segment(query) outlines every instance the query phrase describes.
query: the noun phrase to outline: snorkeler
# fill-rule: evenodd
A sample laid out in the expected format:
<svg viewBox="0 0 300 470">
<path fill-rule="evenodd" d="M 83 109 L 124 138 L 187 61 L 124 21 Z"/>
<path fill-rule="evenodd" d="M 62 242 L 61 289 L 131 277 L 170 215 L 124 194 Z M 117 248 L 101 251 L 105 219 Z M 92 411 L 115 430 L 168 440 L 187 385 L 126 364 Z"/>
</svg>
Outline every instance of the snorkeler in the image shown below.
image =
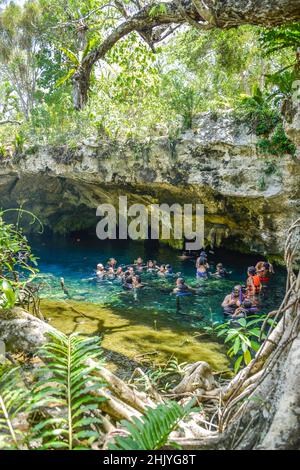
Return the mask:
<svg viewBox="0 0 300 470">
<path fill-rule="evenodd" d="M 227 295 L 221 305 L 225 316 L 232 316 L 239 307 L 241 307 L 242 303 L 244 300 L 244 296 L 242 290 L 242 286 L 240 285 L 236 285 L 233 290 L 231 294 Z"/>
<path fill-rule="evenodd" d="M 228 271 L 224 268 L 222 263 L 218 263 L 216 266 L 216 272 L 210 275 L 220 279 L 225 278 L 229 275 Z"/>
<path fill-rule="evenodd" d="M 262 288 L 262 286 L 259 275 L 257 274 L 256 269 L 255 267 L 251 266 L 250 268 L 249 266 L 247 273 L 248 273 L 247 286 L 247 297 L 251 297 L 259 294 Z"/>
</svg>

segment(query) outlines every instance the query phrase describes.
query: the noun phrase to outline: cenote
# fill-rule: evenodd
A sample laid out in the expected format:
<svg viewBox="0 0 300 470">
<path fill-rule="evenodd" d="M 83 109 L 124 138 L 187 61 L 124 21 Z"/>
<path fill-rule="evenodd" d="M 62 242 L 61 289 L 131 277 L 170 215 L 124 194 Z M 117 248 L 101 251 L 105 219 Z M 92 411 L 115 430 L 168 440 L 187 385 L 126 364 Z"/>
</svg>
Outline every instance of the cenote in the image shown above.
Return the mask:
<svg viewBox="0 0 300 470">
<path fill-rule="evenodd" d="M 262 256 L 244 255 L 219 249 L 209 253 L 210 272 L 214 272 L 216 263 L 221 261 L 230 273 L 229 279 L 217 280 L 212 278 L 199 282 L 195 277 L 195 260 L 181 261 L 177 255 L 181 254 L 167 246 L 146 243 L 111 241 L 100 241 L 92 237 L 54 238 L 34 238 L 30 240 L 33 251 L 38 258 L 39 272 L 37 281 L 43 285 L 40 291 L 42 312 L 53 325 L 66 333 L 77 332 L 85 334 L 100 334 L 103 338 L 103 347 L 112 363 L 123 363 L 129 360 L 137 362 L 148 359 L 154 364 L 162 364 L 174 356 L 181 362 L 206 361 L 216 370 L 228 369 L 228 360 L 223 346 L 203 335 L 203 326 L 216 322 L 224 322 L 221 302 L 237 283 L 245 283 L 247 267 L 255 264 Z M 111 257 L 115 257 L 120 265 L 129 265 L 140 255 L 144 261 L 152 258 L 159 264 L 172 264 L 174 273 L 180 272 L 190 286 L 199 287 L 199 295 L 180 298 L 180 311 L 176 302 L 176 297 L 170 294 L 175 285 L 174 278 L 161 278 L 155 275 L 142 274 L 142 281 L 146 286 L 139 291 L 136 299 L 131 291 L 125 291 L 118 280 L 96 280 L 95 275 L 95 266 L 100 262 L 104 264 Z M 261 295 L 261 313 L 266 313 L 279 305 L 285 290 L 285 270 L 275 265 L 275 275 Z M 60 277 L 64 278 L 69 296 L 61 290 Z"/>
</svg>

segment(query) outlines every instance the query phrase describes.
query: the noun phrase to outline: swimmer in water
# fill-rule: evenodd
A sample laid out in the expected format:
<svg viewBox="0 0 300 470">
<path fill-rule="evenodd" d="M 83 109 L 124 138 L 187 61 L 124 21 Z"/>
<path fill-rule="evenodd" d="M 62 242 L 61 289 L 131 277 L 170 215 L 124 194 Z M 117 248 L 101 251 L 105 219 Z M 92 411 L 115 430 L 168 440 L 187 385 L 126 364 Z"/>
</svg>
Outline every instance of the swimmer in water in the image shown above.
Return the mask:
<svg viewBox="0 0 300 470">
<path fill-rule="evenodd" d="M 127 275 L 131 276 L 134 276 L 135 274 L 134 268 L 133 266 L 129 266 L 128 268 L 128 272 L 129 274 Z"/>
<path fill-rule="evenodd" d="M 142 284 L 141 277 L 138 275 L 136 275 L 132 277 L 132 285 L 134 289 L 140 289 L 144 287 L 144 284 Z"/>
<path fill-rule="evenodd" d="M 172 293 L 177 295 L 181 295 L 185 294 L 185 295 L 189 294 L 193 294 L 197 292 L 197 290 L 191 287 L 186 284 L 184 278 L 178 278 L 176 281 L 176 287 L 174 288 Z"/>
<path fill-rule="evenodd" d="M 132 287 L 134 299 L 136 302 L 138 299 L 138 290 L 144 288 L 144 286 L 141 281 L 141 277 L 138 275 L 136 275 L 132 277 Z"/>
<path fill-rule="evenodd" d="M 271 264 L 267 262 L 261 261 L 256 264 L 255 268 L 258 275 L 261 283 L 265 284 L 269 282 L 272 274 L 274 274 L 274 270 L 272 264 Z"/>
<path fill-rule="evenodd" d="M 116 276 L 115 277 L 115 272 L 113 268 L 111 266 L 108 270 L 107 274 L 107 278 L 111 280 L 114 280 Z"/>
<path fill-rule="evenodd" d="M 114 258 L 110 258 L 107 263 L 107 267 L 109 268 L 113 268 L 115 271 L 115 269 L 117 265 L 117 260 Z"/>
<path fill-rule="evenodd" d="M 168 263 L 165 267 L 165 275 L 168 276 L 172 276 L 174 275 L 172 266 L 169 264 Z"/>
<path fill-rule="evenodd" d="M 240 285 L 236 285 L 233 290 L 231 294 L 227 295 L 222 303 L 222 306 L 224 313 L 225 316 L 233 316 L 236 311 L 239 307 L 241 307 L 242 303 L 244 300 L 244 296 L 242 290 L 242 286 Z"/>
<path fill-rule="evenodd" d="M 161 265 L 159 268 L 158 273 L 157 271 L 157 275 L 161 277 L 165 277 L 166 271 L 166 267 L 165 265 Z"/>
<path fill-rule="evenodd" d="M 257 274 L 256 269 L 256 268 L 252 266 L 248 268 L 247 291 L 247 297 L 252 298 L 250 297 L 256 296 L 261 292 L 262 286 L 259 275 Z"/>
<path fill-rule="evenodd" d="M 216 266 L 216 272 L 211 275 L 213 276 L 220 279 L 225 278 L 227 277 L 229 273 L 228 273 L 226 269 L 224 268 L 222 263 L 218 263 Z"/>
<path fill-rule="evenodd" d="M 200 258 L 198 258 L 196 264 L 197 269 L 196 273 L 196 277 L 198 278 L 207 279 L 208 277 L 208 270 L 209 266 L 205 260 Z"/>
<path fill-rule="evenodd" d="M 135 259 L 134 266 L 135 266 L 137 271 L 142 271 L 144 269 L 143 260 L 141 257 L 138 257 L 136 261 Z"/>
<path fill-rule="evenodd" d="M 115 274 L 117 278 L 122 280 L 124 278 L 124 274 L 123 269 L 122 267 L 118 267 Z"/>
<path fill-rule="evenodd" d="M 103 264 L 99 263 L 97 266 L 96 271 L 96 276 L 99 278 L 103 278 L 105 276 L 106 272 L 104 268 Z"/>
<path fill-rule="evenodd" d="M 147 272 L 149 273 L 153 273 L 157 271 L 157 269 L 156 269 L 153 261 L 151 260 L 150 259 L 147 263 Z"/>
<path fill-rule="evenodd" d="M 126 290 L 132 289 L 133 287 L 133 278 L 134 276 L 128 271 L 125 272 L 123 280 L 123 288 Z"/>
</svg>

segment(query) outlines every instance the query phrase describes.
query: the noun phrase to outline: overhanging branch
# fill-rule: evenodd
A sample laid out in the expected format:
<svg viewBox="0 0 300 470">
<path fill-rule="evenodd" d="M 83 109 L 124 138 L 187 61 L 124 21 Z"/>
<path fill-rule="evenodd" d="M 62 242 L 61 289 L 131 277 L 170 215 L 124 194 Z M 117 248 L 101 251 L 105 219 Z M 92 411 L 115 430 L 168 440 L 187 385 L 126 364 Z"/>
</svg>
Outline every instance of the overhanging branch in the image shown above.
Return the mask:
<svg viewBox="0 0 300 470">
<path fill-rule="evenodd" d="M 300 0 L 258 0 L 174 0 L 168 3 L 155 3 L 142 8 L 135 14 L 127 18 L 111 32 L 101 44 L 90 52 L 84 59 L 80 67 L 73 77 L 74 89 L 74 105 L 79 110 L 87 100 L 91 72 L 94 65 L 103 58 L 118 41 L 130 33 L 134 31 L 147 38 L 148 43 L 153 46 L 151 38 L 154 29 L 162 26 L 188 24 L 201 29 L 211 29 L 216 27 L 224 29 L 249 24 L 269 27 L 300 20 Z"/>
</svg>

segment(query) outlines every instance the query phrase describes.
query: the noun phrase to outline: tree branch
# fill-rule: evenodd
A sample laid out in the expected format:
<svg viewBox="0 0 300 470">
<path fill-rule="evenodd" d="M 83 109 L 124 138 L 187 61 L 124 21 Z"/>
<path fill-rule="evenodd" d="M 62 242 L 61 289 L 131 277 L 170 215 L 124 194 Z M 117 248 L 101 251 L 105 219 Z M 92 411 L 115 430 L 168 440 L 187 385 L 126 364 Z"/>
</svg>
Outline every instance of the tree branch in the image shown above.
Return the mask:
<svg viewBox="0 0 300 470">
<path fill-rule="evenodd" d="M 224 29 L 248 24 L 265 26 L 269 27 L 300 20 L 300 0 L 294 0 L 251 0 L 174 0 L 168 3 L 155 3 L 144 7 L 133 15 L 129 16 L 110 33 L 102 43 L 85 57 L 80 67 L 73 77 L 74 91 L 74 102 L 75 108 L 79 109 L 83 107 L 87 100 L 91 72 L 94 65 L 105 56 L 108 51 L 121 39 L 131 32 L 135 31 L 148 39 L 154 29 L 161 26 L 172 25 L 190 24 L 198 29 L 211 29 L 216 27 Z"/>
<path fill-rule="evenodd" d="M 0 121 L 0 125 L 11 124 L 15 124 L 20 125 L 23 123 L 21 122 L 16 120 L 6 119 L 8 120 L 4 120 Z"/>
</svg>

